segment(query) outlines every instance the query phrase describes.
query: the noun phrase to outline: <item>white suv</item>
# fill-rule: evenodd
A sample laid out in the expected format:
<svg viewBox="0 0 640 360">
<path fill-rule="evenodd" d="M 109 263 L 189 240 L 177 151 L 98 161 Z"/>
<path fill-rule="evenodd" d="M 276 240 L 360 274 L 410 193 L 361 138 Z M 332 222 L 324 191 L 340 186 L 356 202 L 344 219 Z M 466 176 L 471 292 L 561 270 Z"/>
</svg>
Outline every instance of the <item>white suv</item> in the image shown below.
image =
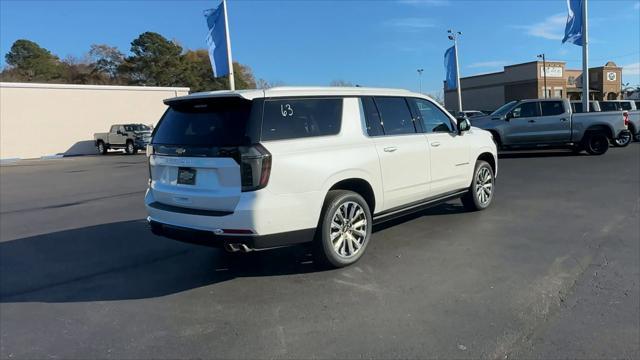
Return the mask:
<svg viewBox="0 0 640 360">
<path fill-rule="evenodd" d="M 455 120 L 438 104 L 423 95 L 402 90 L 357 88 L 277 88 L 266 90 L 220 91 L 194 94 L 164 101 L 169 107 L 156 128 L 148 148 L 150 180 L 145 202 L 152 231 L 157 234 L 180 240 L 221 247 L 231 252 L 247 252 L 313 241 L 318 262 L 334 267 L 349 265 L 361 257 L 370 241 L 372 225 L 458 197 L 469 210 L 481 210 L 489 206 L 493 198 L 497 164 L 496 147 L 489 132 L 471 127 L 466 119 Z"/>
</svg>

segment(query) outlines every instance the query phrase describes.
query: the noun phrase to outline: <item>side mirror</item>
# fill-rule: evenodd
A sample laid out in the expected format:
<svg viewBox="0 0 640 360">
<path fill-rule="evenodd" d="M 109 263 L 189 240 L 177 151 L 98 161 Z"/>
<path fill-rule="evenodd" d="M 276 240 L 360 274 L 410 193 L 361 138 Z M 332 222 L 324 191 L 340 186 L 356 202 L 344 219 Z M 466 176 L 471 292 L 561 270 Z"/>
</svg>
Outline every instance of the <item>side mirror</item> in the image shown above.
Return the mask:
<svg viewBox="0 0 640 360">
<path fill-rule="evenodd" d="M 459 117 L 458 119 L 457 117 L 457 122 L 458 134 L 460 135 L 464 132 L 469 131 L 471 127 L 470 121 L 465 117 Z"/>
<path fill-rule="evenodd" d="M 505 117 L 505 121 L 507 121 L 507 122 L 511 120 L 513 117 L 514 119 L 513 113 L 510 112 L 506 114 Z"/>
</svg>

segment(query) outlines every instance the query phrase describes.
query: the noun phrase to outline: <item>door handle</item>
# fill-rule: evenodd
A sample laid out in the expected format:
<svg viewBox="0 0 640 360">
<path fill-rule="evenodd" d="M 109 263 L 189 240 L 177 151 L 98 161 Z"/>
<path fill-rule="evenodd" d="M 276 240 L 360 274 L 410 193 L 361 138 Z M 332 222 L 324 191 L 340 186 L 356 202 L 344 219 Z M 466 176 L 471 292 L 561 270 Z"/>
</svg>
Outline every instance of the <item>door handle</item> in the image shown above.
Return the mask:
<svg viewBox="0 0 640 360">
<path fill-rule="evenodd" d="M 568 120 L 565 118 L 561 118 L 560 120 L 561 122 L 565 122 Z"/>
<path fill-rule="evenodd" d="M 527 121 L 530 123 L 535 123 L 536 121 L 532 119 Z"/>
<path fill-rule="evenodd" d="M 438 147 L 440 146 L 440 142 L 435 141 L 430 143 L 432 147 Z"/>
<path fill-rule="evenodd" d="M 385 147 L 383 150 L 386 152 L 395 152 L 397 149 L 397 147 L 393 146 L 389 147 Z"/>
</svg>

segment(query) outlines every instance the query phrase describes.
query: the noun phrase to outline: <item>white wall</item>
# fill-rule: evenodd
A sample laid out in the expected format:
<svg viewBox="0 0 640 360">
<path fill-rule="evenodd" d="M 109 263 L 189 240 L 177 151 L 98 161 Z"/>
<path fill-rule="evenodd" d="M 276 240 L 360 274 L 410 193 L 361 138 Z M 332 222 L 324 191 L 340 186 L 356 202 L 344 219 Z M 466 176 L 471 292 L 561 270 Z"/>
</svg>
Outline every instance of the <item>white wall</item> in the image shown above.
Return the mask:
<svg viewBox="0 0 640 360">
<path fill-rule="evenodd" d="M 107 132 L 113 123 L 132 123 L 155 124 L 166 109 L 163 100 L 168 98 L 188 94 L 189 88 L 122 86 L 43 84 L 24 83 L 0 83 L 0 159 L 19 158 L 36 158 L 47 155 L 61 154 L 70 155 L 93 153 L 93 133 L 98 132 Z"/>
</svg>

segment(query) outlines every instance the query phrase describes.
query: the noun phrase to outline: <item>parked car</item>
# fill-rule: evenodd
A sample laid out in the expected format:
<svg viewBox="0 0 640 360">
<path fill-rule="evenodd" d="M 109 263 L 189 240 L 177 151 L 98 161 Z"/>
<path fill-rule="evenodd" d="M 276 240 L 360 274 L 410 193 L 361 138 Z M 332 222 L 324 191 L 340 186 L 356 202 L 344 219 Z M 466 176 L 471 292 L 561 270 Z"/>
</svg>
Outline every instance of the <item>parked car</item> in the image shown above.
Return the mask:
<svg viewBox="0 0 640 360">
<path fill-rule="evenodd" d="M 491 131 L 494 139 L 500 148 L 508 149 L 570 148 L 578 152 L 584 150 L 593 155 L 602 155 L 608 150 L 609 141 L 615 141 L 618 137 L 628 135 L 627 125 L 621 113 L 606 113 L 602 112 L 586 113 L 573 113 L 569 101 L 565 99 L 530 99 L 510 102 L 501 107 L 488 117 L 474 118 L 473 125 Z"/>
<path fill-rule="evenodd" d="M 599 101 L 602 111 L 632 111 L 637 110 L 636 103 L 632 100 L 605 100 L 605 101 Z"/>
<path fill-rule="evenodd" d="M 583 109 L 582 101 L 577 100 L 579 101 L 571 101 L 571 105 L 573 113 L 580 113 L 584 112 Z M 600 106 L 598 101 L 589 101 L 589 112 L 600 112 L 601 110 Z"/>
<path fill-rule="evenodd" d="M 482 111 L 472 110 L 465 110 L 463 112 L 466 117 L 471 118 L 479 116 L 485 116 L 485 115 Z"/>
<path fill-rule="evenodd" d="M 109 149 L 124 149 L 127 154 L 135 154 L 139 150 L 144 150 L 151 139 L 151 129 L 149 126 L 142 124 L 119 124 L 115 125 L 112 125 L 108 133 L 94 133 L 94 139 L 95 145 L 100 154 L 106 154 Z"/>
<path fill-rule="evenodd" d="M 402 90 L 358 88 L 275 88 L 263 90 L 220 91 L 194 94 L 165 101 L 169 108 L 158 124 L 148 151 L 150 179 L 145 201 L 151 230 L 156 234 L 179 240 L 224 247 L 228 252 L 246 252 L 303 243 L 312 243 L 317 262 L 334 267 L 342 267 L 353 263 L 361 257 L 369 243 L 373 225 L 459 197 L 468 210 L 483 210 L 491 204 L 498 167 L 496 148 L 489 132 L 471 127 L 467 119 L 455 120 L 445 109 L 426 96 Z"/>
</svg>

